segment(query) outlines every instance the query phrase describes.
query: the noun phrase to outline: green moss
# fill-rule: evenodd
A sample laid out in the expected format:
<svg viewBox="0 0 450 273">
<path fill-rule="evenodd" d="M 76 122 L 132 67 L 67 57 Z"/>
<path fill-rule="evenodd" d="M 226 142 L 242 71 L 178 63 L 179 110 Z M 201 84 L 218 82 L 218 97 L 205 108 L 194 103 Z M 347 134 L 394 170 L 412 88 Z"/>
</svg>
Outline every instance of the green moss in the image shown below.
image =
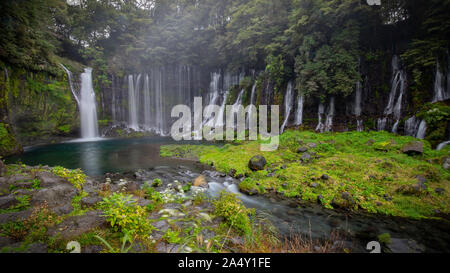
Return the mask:
<svg viewBox="0 0 450 273">
<path fill-rule="evenodd" d="M 391 238 L 389 233 L 383 233 L 385 234 L 380 234 L 378 237 L 379 242 L 385 244 L 390 244 L 391 242 Z"/>
<path fill-rule="evenodd" d="M 20 146 L 11 132 L 10 126 L 8 124 L 0 122 L 0 156 L 6 156 L 14 153 L 20 150 Z"/>
<path fill-rule="evenodd" d="M 217 170 L 227 174 L 231 169 L 248 177 L 240 185 L 240 189 L 245 192 L 265 193 L 274 190 L 283 194 L 287 197 L 300 199 L 304 202 L 316 203 L 320 195 L 323 207 L 332 208 L 332 200 L 338 201 L 345 191 L 354 202 L 349 209 L 414 218 L 433 217 L 433 211 L 437 209 L 444 213 L 450 213 L 449 198 L 450 186 L 445 182 L 450 180 L 450 172 L 443 169 L 440 164 L 448 154 L 448 150 L 438 151 L 433 150 L 429 142 L 424 141 L 424 155 L 409 156 L 401 152 L 402 145 L 417 139 L 411 137 L 394 135 L 386 132 L 353 132 L 317 134 L 313 132 L 288 130 L 281 136 L 279 150 L 272 152 L 260 152 L 260 141 L 244 142 L 238 145 L 227 144 L 221 147 L 180 145 L 162 146 L 161 155 L 176 154 L 180 157 L 196 155 L 202 163 L 214 165 Z M 427 193 L 420 196 L 402 194 L 397 190 L 403 186 L 417 183 L 416 175 L 424 175 L 427 179 Z M 308 153 L 316 153 L 319 157 L 306 164 L 300 163 L 301 153 L 296 152 L 299 147 L 309 143 L 317 144 L 316 148 L 309 149 Z M 252 172 L 248 167 L 249 158 L 259 154 L 264 156 L 267 162 L 267 170 Z M 445 194 L 435 194 L 433 188 L 445 188 Z M 327 174 L 329 179 L 321 179 L 323 174 Z M 366 144 L 373 139 L 374 145 Z M 269 175 L 268 169 L 272 169 L 273 174 Z M 384 198 L 391 195 L 392 200 Z"/>
</svg>

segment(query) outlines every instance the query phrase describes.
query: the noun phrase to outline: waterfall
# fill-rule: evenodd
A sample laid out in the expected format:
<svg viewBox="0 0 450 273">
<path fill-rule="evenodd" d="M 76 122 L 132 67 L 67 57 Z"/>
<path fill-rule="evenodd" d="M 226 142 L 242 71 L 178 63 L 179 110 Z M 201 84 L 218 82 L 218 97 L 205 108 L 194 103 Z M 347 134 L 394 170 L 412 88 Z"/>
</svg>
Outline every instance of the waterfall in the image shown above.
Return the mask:
<svg viewBox="0 0 450 273">
<path fill-rule="evenodd" d="M 98 128 L 98 124 L 96 103 L 95 94 L 93 87 L 92 78 L 92 68 L 85 68 L 84 73 L 81 74 L 81 83 L 80 94 L 78 95 L 75 89 L 73 82 L 73 74 L 64 65 L 60 64 L 67 74 L 68 76 L 69 86 L 74 97 L 79 107 L 80 111 L 81 133 L 82 139 L 94 139 L 99 137 Z"/>
<path fill-rule="evenodd" d="M 155 110 L 156 115 L 155 116 L 156 118 L 155 123 L 155 127 L 154 129 L 157 134 L 163 135 L 165 134 L 164 129 L 165 131 L 164 112 L 164 106 L 163 102 L 164 98 L 162 94 L 162 83 L 163 85 L 162 73 L 161 69 L 156 69 L 155 74 L 153 77 L 155 81 L 155 101 L 156 105 Z"/>
<path fill-rule="evenodd" d="M 438 151 L 442 150 L 444 147 L 450 144 L 450 140 L 448 141 L 446 141 L 439 144 L 436 149 Z"/>
<path fill-rule="evenodd" d="M 148 74 L 146 74 L 144 82 L 144 127 L 147 131 L 151 130 L 151 106 L 150 89 L 150 85 L 149 78 Z"/>
<path fill-rule="evenodd" d="M 95 94 L 93 89 L 92 78 L 92 68 L 85 68 L 85 72 L 81 74 L 80 108 L 81 124 L 81 128 L 82 138 L 87 139 L 91 139 L 99 137 L 98 131 L 98 127 L 97 112 L 95 100 Z"/>
<path fill-rule="evenodd" d="M 251 93 L 250 104 L 251 104 L 255 105 L 256 103 L 255 102 L 256 86 L 256 82 L 255 82 L 252 87 Z"/>
<path fill-rule="evenodd" d="M 242 105 L 242 97 L 245 91 L 245 89 L 242 89 L 238 95 L 237 99 L 236 100 L 236 101 L 233 106 L 237 106 Z"/>
<path fill-rule="evenodd" d="M 298 126 L 302 124 L 303 122 L 303 110 L 304 100 L 304 96 L 299 93 L 297 99 L 297 110 L 296 114 L 295 125 Z"/>
<path fill-rule="evenodd" d="M 416 137 L 415 136 L 417 135 L 417 131 L 418 129 L 419 123 L 415 116 L 412 116 L 412 117 L 407 120 L 406 120 L 405 124 L 405 128 L 404 129 L 405 135 L 412 136 Z"/>
<path fill-rule="evenodd" d="M 387 116 L 392 115 L 395 121 L 391 132 L 396 133 L 398 129 L 398 126 L 401 115 L 403 97 L 406 90 L 407 85 L 406 80 L 406 72 L 400 68 L 398 56 L 394 55 L 392 61 L 392 71 L 391 88 L 389 96 L 388 103 L 384 111 L 385 117 L 381 118 L 377 121 L 378 125 L 378 130 L 385 130 L 387 122 Z"/>
<path fill-rule="evenodd" d="M 215 124 L 214 125 L 215 127 L 219 127 L 224 126 L 224 116 L 226 105 L 227 98 L 229 93 L 229 91 L 226 91 L 224 94 L 223 101 L 220 108 L 219 112 L 218 117 Z"/>
<path fill-rule="evenodd" d="M 444 90 L 443 79 L 444 77 L 442 72 L 441 72 L 439 63 L 437 60 L 436 65 L 436 71 L 434 85 L 434 91 L 432 103 L 436 102 L 443 101 L 447 99 L 450 99 L 450 86 L 449 88 L 450 82 L 450 77 L 448 73 L 447 78 L 447 90 Z"/>
<path fill-rule="evenodd" d="M 420 139 L 424 139 L 426 134 L 427 126 L 425 121 L 423 119 L 420 123 L 416 136 L 416 138 Z"/>
<path fill-rule="evenodd" d="M 387 122 L 387 118 L 385 117 L 383 118 L 379 118 L 377 121 L 377 130 L 380 131 L 385 130 Z"/>
<path fill-rule="evenodd" d="M 315 130 L 321 132 L 323 132 L 324 128 L 324 125 L 322 121 L 322 117 L 324 113 L 324 106 L 321 102 L 318 107 L 318 124 Z"/>
<path fill-rule="evenodd" d="M 75 90 L 73 83 L 73 75 L 71 71 L 66 68 L 63 64 L 60 64 L 65 71 L 68 77 L 69 85 L 69 86 L 74 97 L 78 105 L 80 105 L 80 101 L 79 96 Z M 6 72 L 7 74 L 7 71 Z"/>
<path fill-rule="evenodd" d="M 140 100 L 139 95 L 139 89 L 141 77 L 141 73 L 137 77 L 135 84 L 134 83 L 134 79 L 133 75 L 129 75 L 128 78 L 128 89 L 129 121 L 129 128 L 134 129 L 132 130 L 138 131 L 139 129 L 138 118 L 139 104 Z"/>
<path fill-rule="evenodd" d="M 214 72 L 215 73 L 211 73 L 211 78 L 209 90 L 209 100 L 207 105 L 217 105 L 217 104 L 219 97 L 219 91 L 220 93 L 219 87 L 221 75 L 220 73 Z M 203 121 L 203 125 L 207 125 L 211 127 L 215 124 L 212 124 L 213 118 L 209 119 L 205 118 Z M 206 117 L 209 117 L 211 115 L 211 111 L 206 114 Z"/>
<path fill-rule="evenodd" d="M 357 131 L 360 132 L 364 130 L 363 123 L 363 122 L 360 118 L 362 110 L 361 108 L 362 94 L 361 82 L 359 80 L 356 82 L 355 95 L 354 109 L 353 110 L 354 114 L 357 118 Z"/>
<path fill-rule="evenodd" d="M 334 97 L 331 97 L 329 104 L 328 111 L 326 117 L 325 127 L 325 131 L 329 132 L 332 131 L 333 123 L 333 119 L 335 110 Z"/>
<path fill-rule="evenodd" d="M 293 91 L 292 82 L 289 82 L 288 84 L 286 93 L 285 98 L 285 107 L 284 120 L 280 130 L 280 133 L 283 133 L 286 126 L 288 122 L 290 114 L 292 109 L 293 103 Z"/>
</svg>

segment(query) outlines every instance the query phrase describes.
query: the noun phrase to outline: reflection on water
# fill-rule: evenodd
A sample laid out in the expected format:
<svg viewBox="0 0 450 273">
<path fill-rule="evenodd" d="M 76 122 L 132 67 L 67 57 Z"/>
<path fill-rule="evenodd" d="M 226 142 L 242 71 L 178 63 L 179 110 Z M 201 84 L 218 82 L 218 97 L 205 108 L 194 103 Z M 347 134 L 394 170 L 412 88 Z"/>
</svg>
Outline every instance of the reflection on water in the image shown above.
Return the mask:
<svg viewBox="0 0 450 273">
<path fill-rule="evenodd" d="M 149 138 L 131 139 L 103 139 L 102 141 L 86 142 L 69 142 L 28 148 L 24 154 L 6 158 L 6 163 L 14 163 L 21 162 L 28 165 L 35 166 L 40 165 L 57 166 L 61 166 L 72 169 L 81 168 L 87 175 L 94 176 L 102 175 L 107 172 L 119 172 L 130 171 L 142 168 L 149 168 L 162 165 L 167 166 L 176 166 L 180 164 L 182 160 L 159 158 L 159 149 L 160 145 L 169 144 L 178 144 L 187 142 L 176 142 L 170 138 L 158 137 L 147 137 Z M 182 165 L 188 164 L 183 161 Z M 195 144 L 199 142 L 189 142 Z"/>
</svg>

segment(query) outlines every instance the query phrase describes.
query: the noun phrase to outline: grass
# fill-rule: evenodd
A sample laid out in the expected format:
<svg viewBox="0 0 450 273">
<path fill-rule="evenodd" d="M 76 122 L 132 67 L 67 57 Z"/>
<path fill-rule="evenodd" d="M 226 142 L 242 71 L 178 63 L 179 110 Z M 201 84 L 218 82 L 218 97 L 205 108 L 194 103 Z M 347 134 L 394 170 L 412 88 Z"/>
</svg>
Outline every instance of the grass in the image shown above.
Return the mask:
<svg viewBox="0 0 450 273">
<path fill-rule="evenodd" d="M 296 131 L 288 130 L 281 136 L 279 149 L 273 152 L 260 152 L 260 141 L 228 144 L 221 147 L 211 146 L 169 145 L 161 147 L 161 156 L 171 156 L 189 158 L 198 158 L 202 163 L 213 164 L 218 171 L 227 173 L 234 168 L 236 175 L 241 174 L 247 176 L 240 186 L 243 191 L 253 190 L 261 194 L 275 191 L 289 198 L 295 198 L 305 202 L 317 202 L 319 197 L 324 207 L 331 208 L 334 200 L 335 204 L 343 193 L 348 193 L 353 201 L 350 209 L 396 216 L 415 218 L 434 217 L 435 210 L 449 214 L 449 190 L 450 172 L 442 168 L 441 163 L 450 153 L 448 147 L 441 151 L 434 151 L 428 142 L 424 141 L 424 154 L 411 156 L 400 152 L 404 144 L 418 140 L 411 137 L 394 135 L 386 132 L 352 132 L 319 134 L 308 131 Z M 427 178 L 427 190 L 415 195 L 403 193 L 401 189 L 416 184 L 418 174 Z M 248 168 L 248 162 L 254 155 L 263 155 L 267 161 L 266 170 L 253 172 Z M 300 162 L 301 153 L 297 153 L 298 148 L 314 142 L 317 147 L 308 149 L 308 153 L 318 156 L 306 164 Z M 434 192 L 434 188 L 442 188 L 446 191 L 440 195 Z M 324 174 L 328 176 L 328 180 L 320 179 Z"/>
</svg>

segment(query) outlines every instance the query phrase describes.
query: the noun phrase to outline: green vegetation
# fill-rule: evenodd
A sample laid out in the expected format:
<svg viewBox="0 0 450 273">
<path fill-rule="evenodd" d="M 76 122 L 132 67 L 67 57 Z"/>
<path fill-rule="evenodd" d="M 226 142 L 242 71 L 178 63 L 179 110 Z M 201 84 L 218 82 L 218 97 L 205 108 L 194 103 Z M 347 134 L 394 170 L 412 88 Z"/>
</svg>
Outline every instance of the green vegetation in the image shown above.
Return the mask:
<svg viewBox="0 0 450 273">
<path fill-rule="evenodd" d="M 5 156 L 17 152 L 20 148 L 15 138 L 11 132 L 10 131 L 10 127 L 8 124 L 0 122 L 0 156 Z"/>
<path fill-rule="evenodd" d="M 219 199 L 214 201 L 215 211 L 216 215 L 224 217 L 226 222 L 232 227 L 238 231 L 245 235 L 249 235 L 252 230 L 252 224 L 250 221 L 249 215 L 254 216 L 254 210 L 248 209 L 243 205 L 242 201 L 233 194 L 225 192 L 221 192 Z"/>
<path fill-rule="evenodd" d="M 131 235 L 147 235 L 153 228 L 146 218 L 146 213 L 145 209 L 137 205 L 136 200 L 133 196 L 115 193 L 110 196 L 104 198 L 100 205 L 103 211 L 105 216 L 110 223 L 114 230 L 123 232 L 125 234 L 127 233 Z"/>
<path fill-rule="evenodd" d="M 375 213 L 416 218 L 433 217 L 435 209 L 445 213 L 449 211 L 450 172 L 443 169 L 441 163 L 449 153 L 448 147 L 442 151 L 432 150 L 428 142 L 424 141 L 424 155 L 409 156 L 400 152 L 403 145 L 415 140 L 414 138 L 394 135 L 386 132 L 354 132 L 317 134 L 312 132 L 288 131 L 281 136 L 279 149 L 274 152 L 260 152 L 260 142 L 246 142 L 240 145 L 225 145 L 221 147 L 208 146 L 192 150 L 202 163 L 214 165 L 218 171 L 227 173 L 232 169 L 236 170 L 236 175 L 242 174 L 247 177 L 239 186 L 242 191 L 247 192 L 255 191 L 261 194 L 276 191 L 289 198 L 295 198 L 304 202 L 319 202 L 326 208 L 338 207 L 341 203 L 344 194 L 349 209 L 366 211 Z M 267 161 L 266 170 L 253 172 L 247 167 L 250 158 L 258 154 L 263 155 Z M 405 187 L 412 187 L 418 182 L 416 176 L 420 175 L 427 179 L 426 190 L 416 194 L 407 194 L 403 191 Z M 310 143 L 316 143 L 316 148 L 309 148 L 308 153 L 313 156 L 310 162 L 304 164 L 300 160 L 302 153 L 296 153 L 299 147 L 306 146 Z M 189 151 L 189 147 L 179 146 L 163 146 L 161 155 L 170 156 L 170 150 L 174 151 L 174 156 L 179 156 L 179 150 Z M 434 192 L 434 188 L 442 188 L 446 191 L 440 195 Z"/>
<path fill-rule="evenodd" d="M 450 118 L 450 105 L 448 105 L 444 102 L 440 102 L 436 103 L 428 103 L 423 106 L 421 111 L 416 115 L 420 118 L 426 121 L 427 125 L 427 131 L 426 138 L 433 146 L 437 145 L 445 139 L 446 133 L 446 129 L 448 125 Z"/>
<path fill-rule="evenodd" d="M 58 166 L 52 169 L 53 174 L 54 174 L 63 178 L 66 178 L 74 187 L 80 191 L 82 190 L 83 186 L 86 181 L 86 176 L 81 169 L 71 170 Z"/>
</svg>

